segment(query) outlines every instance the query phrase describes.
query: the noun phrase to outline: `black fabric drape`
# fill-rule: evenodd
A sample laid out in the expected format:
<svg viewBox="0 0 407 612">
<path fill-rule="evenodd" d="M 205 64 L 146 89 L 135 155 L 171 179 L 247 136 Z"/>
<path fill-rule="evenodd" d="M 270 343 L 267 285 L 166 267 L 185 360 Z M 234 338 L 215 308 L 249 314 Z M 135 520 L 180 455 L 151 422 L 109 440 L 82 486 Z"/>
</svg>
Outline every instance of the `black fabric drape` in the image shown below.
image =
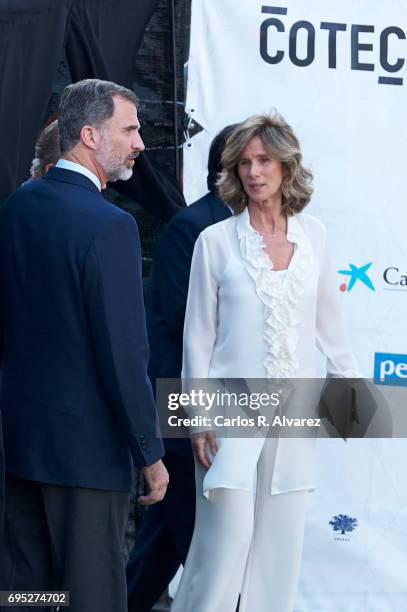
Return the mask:
<svg viewBox="0 0 407 612">
<path fill-rule="evenodd" d="M 99 15 L 94 6 L 101 3 L 97 1 L 91 3 L 84 0 L 76 1 L 71 12 L 66 45 L 66 54 L 73 83 L 86 78 L 99 78 L 105 80 L 109 80 L 109 75 L 106 64 L 97 39 L 95 25 L 92 21 L 91 11 L 96 14 L 92 17 Z"/>
<path fill-rule="evenodd" d="M 134 80 L 134 62 L 146 27 L 157 5 L 159 0 L 136 1 L 132 0 L 76 0 L 72 11 L 66 46 L 66 52 L 73 82 L 85 78 L 103 78 L 131 88 Z M 132 178 L 128 181 L 115 183 L 114 187 L 121 193 L 137 201 L 142 207 L 166 222 L 181 207 L 185 207 L 185 201 L 182 193 L 175 181 L 165 174 L 150 161 L 147 153 L 139 155 Z"/>
<path fill-rule="evenodd" d="M 92 77 L 105 79 L 109 77 L 116 82 L 127 87 L 132 87 L 134 79 L 134 60 L 141 43 L 145 29 L 157 5 L 160 0 L 76 0 L 72 11 L 66 49 L 69 64 L 73 81 Z"/>
<path fill-rule="evenodd" d="M 34 145 L 42 125 L 49 98 L 51 94 L 53 81 L 60 59 L 64 43 L 69 12 L 74 0 L 0 0 L 0 202 L 27 178 L 27 172 L 33 153 Z"/>
<path fill-rule="evenodd" d="M 129 87 L 133 87 L 135 58 L 146 27 L 159 1 L 158 0 L 0 0 L 0 198 L 0 202 L 26 179 L 36 140 L 42 126 L 54 79 L 65 43 L 66 54 L 73 82 L 85 78 L 99 78 L 111 80 Z M 177 184 L 149 161 L 147 154 L 141 154 L 132 179 L 126 184 L 118 185 L 118 189 L 136 201 L 144 208 L 166 221 L 181 207 L 185 206 L 183 195 Z"/>
<path fill-rule="evenodd" d="M 134 199 L 142 205 L 144 209 L 158 217 L 162 222 L 168 222 L 174 214 L 186 205 L 183 194 L 175 180 L 160 171 L 155 164 L 151 163 L 146 153 L 141 153 L 135 164 L 133 175 L 127 182 L 120 181 L 114 184 L 114 188 L 122 194 Z"/>
</svg>

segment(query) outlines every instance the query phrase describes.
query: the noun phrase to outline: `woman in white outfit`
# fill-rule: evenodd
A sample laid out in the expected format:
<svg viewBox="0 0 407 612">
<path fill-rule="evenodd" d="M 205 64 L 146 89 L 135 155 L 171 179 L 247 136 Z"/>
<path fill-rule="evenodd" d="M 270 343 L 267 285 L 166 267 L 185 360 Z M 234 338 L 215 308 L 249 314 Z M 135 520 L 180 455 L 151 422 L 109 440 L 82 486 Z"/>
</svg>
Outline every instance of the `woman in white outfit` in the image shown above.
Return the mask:
<svg viewBox="0 0 407 612">
<path fill-rule="evenodd" d="M 302 213 L 311 196 L 311 173 L 303 167 L 299 143 L 290 126 L 277 113 L 272 116 L 253 116 L 238 126 L 228 139 L 222 158 L 223 171 L 218 184 L 220 197 L 234 209 L 235 215 L 203 231 L 196 244 L 192 263 L 184 332 L 183 378 L 312 378 L 317 376 L 315 366 L 315 346 L 326 356 L 328 375 L 344 377 L 359 377 L 356 361 L 348 345 L 336 299 L 336 286 L 327 251 L 325 228 L 316 218 Z M 292 612 L 300 568 L 307 494 L 314 488 L 315 438 L 216 438 L 214 431 L 193 435 L 196 464 L 197 501 L 195 530 L 190 550 L 172 612 L 235 612 L 240 593 L 240 612 Z"/>
</svg>

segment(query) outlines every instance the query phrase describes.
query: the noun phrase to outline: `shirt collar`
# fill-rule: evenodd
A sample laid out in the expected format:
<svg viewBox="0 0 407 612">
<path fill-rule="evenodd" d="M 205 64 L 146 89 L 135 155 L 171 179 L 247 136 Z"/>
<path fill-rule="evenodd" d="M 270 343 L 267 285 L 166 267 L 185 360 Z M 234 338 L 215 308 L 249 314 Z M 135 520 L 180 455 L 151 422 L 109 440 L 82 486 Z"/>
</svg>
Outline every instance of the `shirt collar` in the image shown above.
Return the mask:
<svg viewBox="0 0 407 612">
<path fill-rule="evenodd" d="M 251 234 L 256 231 L 250 223 L 250 218 L 247 206 L 240 214 L 236 215 L 237 231 L 238 238 L 242 238 Z M 304 232 L 299 221 L 296 215 L 288 216 L 287 221 L 287 238 L 300 235 Z"/>
<path fill-rule="evenodd" d="M 82 165 L 62 158 L 57 161 L 56 167 L 63 169 L 69 170 L 80 173 L 90 179 L 101 192 L 101 183 L 99 179 L 95 174 Z"/>
</svg>

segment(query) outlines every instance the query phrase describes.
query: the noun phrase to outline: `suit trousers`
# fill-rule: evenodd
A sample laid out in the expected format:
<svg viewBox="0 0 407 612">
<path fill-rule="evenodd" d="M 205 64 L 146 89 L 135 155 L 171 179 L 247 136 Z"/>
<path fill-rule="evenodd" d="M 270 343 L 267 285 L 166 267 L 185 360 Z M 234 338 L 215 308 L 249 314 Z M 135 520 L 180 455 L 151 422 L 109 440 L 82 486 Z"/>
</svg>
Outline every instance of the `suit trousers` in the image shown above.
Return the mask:
<svg viewBox="0 0 407 612">
<path fill-rule="evenodd" d="M 69 612 L 127 612 L 127 600 L 123 544 L 128 515 L 129 493 L 50 485 L 12 477 L 6 477 L 6 533 L 8 541 L 8 574 L 6 582 L 8 590 L 61 590 L 70 592 Z M 22 607 L 20 612 L 46 610 L 51 608 Z"/>
<path fill-rule="evenodd" d="M 240 593 L 239 612 L 292 612 L 299 578 L 308 491 L 295 491 L 271 496 L 271 482 L 277 446 L 277 439 L 266 439 L 257 466 L 257 471 L 253 479 L 253 491 L 219 488 L 210 491 L 208 499 L 202 495 L 202 486 L 205 470 L 196 463 L 196 478 L 197 500 L 195 530 L 186 564 L 171 612 L 235 612 Z"/>
<path fill-rule="evenodd" d="M 163 459 L 169 474 L 170 480 L 164 500 L 148 508 L 144 511 L 140 526 L 137 532 L 134 547 L 127 566 L 128 598 L 128 612 L 149 612 L 176 573 L 180 565 L 185 563 L 192 536 L 195 516 L 195 492 L 194 463 L 192 457 L 167 452 Z"/>
</svg>

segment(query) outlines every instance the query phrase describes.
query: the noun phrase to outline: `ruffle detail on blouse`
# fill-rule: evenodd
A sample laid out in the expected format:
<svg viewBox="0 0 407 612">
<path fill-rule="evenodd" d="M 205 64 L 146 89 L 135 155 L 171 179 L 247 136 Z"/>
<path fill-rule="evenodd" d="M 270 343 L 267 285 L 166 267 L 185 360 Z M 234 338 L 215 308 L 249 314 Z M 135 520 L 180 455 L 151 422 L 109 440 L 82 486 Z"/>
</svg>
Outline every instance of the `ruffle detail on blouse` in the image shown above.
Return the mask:
<svg viewBox="0 0 407 612">
<path fill-rule="evenodd" d="M 238 232 L 240 251 L 244 264 L 255 284 L 256 292 L 264 306 L 265 326 L 264 337 L 267 347 L 266 357 L 263 363 L 266 371 L 267 378 L 285 378 L 294 377 L 299 368 L 298 347 L 299 308 L 300 298 L 305 289 L 305 280 L 311 270 L 313 254 L 307 236 L 302 232 L 295 233 L 292 237 L 289 230 L 287 236 L 292 239 L 296 246 L 285 278 L 281 279 L 278 274 L 271 273 L 273 268 L 271 260 L 266 253 L 262 237 L 250 224 L 247 210 L 240 214 L 248 218 L 239 220 L 244 227 L 244 231 Z"/>
</svg>

